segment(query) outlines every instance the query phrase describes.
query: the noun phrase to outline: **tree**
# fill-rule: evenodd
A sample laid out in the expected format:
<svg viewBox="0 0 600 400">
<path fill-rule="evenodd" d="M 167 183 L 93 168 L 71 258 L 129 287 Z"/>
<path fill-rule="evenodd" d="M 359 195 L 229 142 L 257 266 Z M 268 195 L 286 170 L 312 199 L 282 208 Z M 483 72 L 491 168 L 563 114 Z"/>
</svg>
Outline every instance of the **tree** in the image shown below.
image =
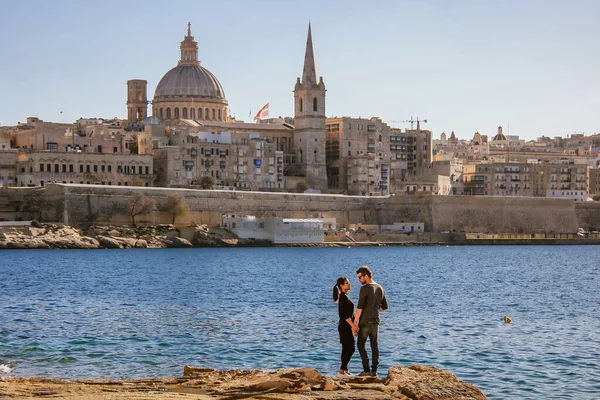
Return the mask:
<svg viewBox="0 0 600 400">
<path fill-rule="evenodd" d="M 180 195 L 176 194 L 172 194 L 167 196 L 166 202 L 164 208 L 165 211 L 171 213 L 172 217 L 172 224 L 175 224 L 175 219 L 176 221 L 177 216 L 185 215 L 189 210 L 184 197 Z"/>
<path fill-rule="evenodd" d="M 592 199 L 595 201 L 600 201 L 600 195 L 596 195 L 592 196 Z"/>
<path fill-rule="evenodd" d="M 134 194 L 129 200 L 128 207 L 128 211 L 131 218 L 132 225 L 136 227 L 135 221 L 135 217 L 139 215 L 148 213 L 152 211 L 154 207 L 154 200 L 146 195 L 138 192 Z"/>
<path fill-rule="evenodd" d="M 305 181 L 301 181 L 296 184 L 296 189 L 300 192 L 304 192 L 310 188 L 310 186 Z"/>
<path fill-rule="evenodd" d="M 216 184 L 216 179 L 212 176 L 210 176 L 206 175 L 208 176 L 203 176 L 199 181 L 200 187 L 203 189 L 212 189 Z"/>
</svg>

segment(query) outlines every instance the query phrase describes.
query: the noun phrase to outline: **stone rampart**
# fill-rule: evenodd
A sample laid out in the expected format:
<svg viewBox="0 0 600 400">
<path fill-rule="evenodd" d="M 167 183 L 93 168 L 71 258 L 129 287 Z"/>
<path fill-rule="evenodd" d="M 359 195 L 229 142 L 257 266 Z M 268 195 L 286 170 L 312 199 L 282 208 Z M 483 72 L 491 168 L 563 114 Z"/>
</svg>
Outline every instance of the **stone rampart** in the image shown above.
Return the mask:
<svg viewBox="0 0 600 400">
<path fill-rule="evenodd" d="M 51 184 L 47 186 L 44 201 L 43 219 L 73 225 L 97 223 L 116 224 L 129 224 L 128 201 L 133 193 L 142 192 L 155 200 L 154 212 L 136 217 L 136 222 L 142 224 L 171 223 L 171 216 L 163 207 L 169 194 L 183 195 L 190 210 L 188 214 L 177 219 L 177 224 L 184 225 L 191 223 L 215 225 L 220 223 L 221 214 L 235 214 L 297 218 L 325 217 L 336 218 L 337 224 L 391 224 L 395 222 L 424 222 L 426 231 L 509 232 L 576 232 L 579 227 L 592 226 L 600 214 L 600 203 L 588 203 L 579 205 L 570 200 L 541 198 L 464 196 L 379 196 L 370 197 L 318 194 L 271 193 L 259 192 L 203 190 L 137 187 Z"/>
</svg>

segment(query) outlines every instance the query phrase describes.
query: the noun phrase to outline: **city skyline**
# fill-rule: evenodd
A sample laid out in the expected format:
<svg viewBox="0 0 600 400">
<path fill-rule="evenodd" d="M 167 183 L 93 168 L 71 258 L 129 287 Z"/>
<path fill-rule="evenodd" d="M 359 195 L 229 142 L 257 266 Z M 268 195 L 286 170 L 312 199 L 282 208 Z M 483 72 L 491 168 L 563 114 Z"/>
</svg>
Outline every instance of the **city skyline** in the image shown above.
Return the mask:
<svg viewBox="0 0 600 400">
<path fill-rule="evenodd" d="M 54 122 L 72 122 L 80 117 L 126 118 L 126 80 L 147 79 L 149 100 L 159 80 L 179 59 L 179 44 L 186 32 L 188 20 L 198 44 L 201 64 L 215 74 L 223 86 L 233 116 L 248 122 L 265 103 L 270 103 L 270 117 L 293 116 L 293 85 L 301 72 L 308 22 L 312 24 L 317 75 L 323 77 L 327 90 L 327 116 L 378 117 L 395 127 L 409 128 L 411 117 L 429 120 L 421 127 L 432 130 L 435 138 L 454 130 L 460 139 L 470 139 L 475 131 L 493 136 L 500 124 L 506 133 L 530 140 L 543 135 L 552 137 L 578 133 L 592 134 L 600 131 L 598 118 L 600 80 L 594 70 L 600 58 L 593 46 L 600 30 L 593 20 L 600 10 L 600 5 L 588 0 L 569 3 L 532 1 L 525 4 L 512 0 L 500 5 L 466 1 L 449 4 L 445 2 L 384 1 L 369 9 L 359 2 L 305 2 L 302 9 L 272 1 L 210 3 L 181 2 L 173 9 L 160 2 L 140 2 L 89 4 L 66 1 L 52 2 L 30 1 L 4 6 L 6 23 L 0 27 L 0 47 L 6 58 L 0 67 L 0 87 L 5 95 L 0 102 L 0 125 L 13 125 L 31 116 Z"/>
</svg>

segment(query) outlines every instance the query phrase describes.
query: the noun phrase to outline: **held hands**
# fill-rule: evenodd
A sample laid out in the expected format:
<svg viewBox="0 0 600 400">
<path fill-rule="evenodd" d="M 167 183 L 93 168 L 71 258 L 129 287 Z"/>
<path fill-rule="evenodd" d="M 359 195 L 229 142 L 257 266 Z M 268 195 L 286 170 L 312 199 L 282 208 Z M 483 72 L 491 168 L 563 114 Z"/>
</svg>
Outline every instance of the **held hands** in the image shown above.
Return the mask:
<svg viewBox="0 0 600 400">
<path fill-rule="evenodd" d="M 359 326 L 355 324 L 352 324 L 352 332 L 354 336 L 357 336 L 359 330 Z"/>
</svg>

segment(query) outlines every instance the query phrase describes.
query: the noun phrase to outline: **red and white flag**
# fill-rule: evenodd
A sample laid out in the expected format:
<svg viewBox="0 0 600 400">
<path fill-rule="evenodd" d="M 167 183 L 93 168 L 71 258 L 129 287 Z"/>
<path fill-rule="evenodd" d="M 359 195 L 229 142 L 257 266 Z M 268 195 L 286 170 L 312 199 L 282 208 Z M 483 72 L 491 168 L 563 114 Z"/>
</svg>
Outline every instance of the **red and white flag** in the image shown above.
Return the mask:
<svg viewBox="0 0 600 400">
<path fill-rule="evenodd" d="M 259 120 L 268 117 L 269 107 L 269 102 L 262 107 L 254 117 L 254 120 Z"/>
</svg>

